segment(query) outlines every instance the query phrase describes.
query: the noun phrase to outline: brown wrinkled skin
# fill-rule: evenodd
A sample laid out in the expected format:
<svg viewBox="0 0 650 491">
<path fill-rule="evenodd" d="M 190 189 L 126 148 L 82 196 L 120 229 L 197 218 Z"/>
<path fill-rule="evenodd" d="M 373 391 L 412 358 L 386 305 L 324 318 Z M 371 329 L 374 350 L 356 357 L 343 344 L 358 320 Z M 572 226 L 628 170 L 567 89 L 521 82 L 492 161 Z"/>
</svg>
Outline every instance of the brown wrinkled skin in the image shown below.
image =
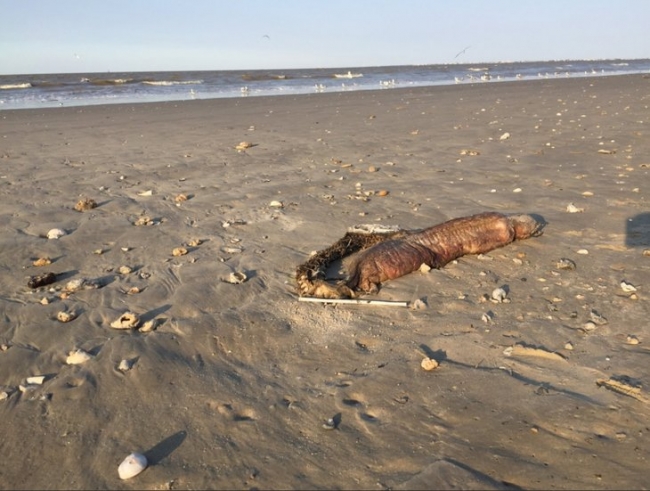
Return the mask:
<svg viewBox="0 0 650 491">
<path fill-rule="evenodd" d="M 301 294 L 326 298 L 355 297 L 355 292 L 376 293 L 381 283 L 417 271 L 423 263 L 432 268 L 440 268 L 463 255 L 485 253 L 508 244 L 517 239 L 521 240 L 540 234 L 542 225 L 529 215 L 517 215 L 507 216 L 493 211 L 467 217 L 459 218 L 422 230 L 406 231 L 381 236 L 373 235 L 355 236 L 348 234 L 333 246 L 321 252 L 300 267 L 296 276 Z M 349 279 L 345 282 L 333 285 L 324 280 L 325 265 L 356 251 L 361 251 L 348 268 L 350 272 Z"/>
</svg>

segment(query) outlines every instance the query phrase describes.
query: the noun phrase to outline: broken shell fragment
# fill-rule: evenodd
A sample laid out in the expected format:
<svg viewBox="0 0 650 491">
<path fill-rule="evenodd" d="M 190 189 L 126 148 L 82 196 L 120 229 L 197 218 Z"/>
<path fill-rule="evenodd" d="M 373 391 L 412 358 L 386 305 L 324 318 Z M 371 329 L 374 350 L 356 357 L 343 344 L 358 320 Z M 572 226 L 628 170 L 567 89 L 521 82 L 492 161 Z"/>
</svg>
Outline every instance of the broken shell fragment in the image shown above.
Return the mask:
<svg viewBox="0 0 650 491">
<path fill-rule="evenodd" d="M 507 293 L 505 289 L 503 288 L 497 288 L 492 291 L 491 296 L 491 300 L 497 303 L 502 303 L 506 302 L 507 298 Z"/>
<path fill-rule="evenodd" d="M 580 208 L 576 207 L 573 203 L 569 203 L 567 206 L 566 211 L 569 213 L 580 213 L 584 212 L 584 208 Z"/>
<path fill-rule="evenodd" d="M 150 217 L 146 216 L 140 216 L 133 224 L 136 226 L 144 226 L 153 225 L 153 221 Z"/>
<path fill-rule="evenodd" d="M 122 359 L 118 365 L 117 370 L 124 372 L 128 371 L 132 368 L 133 364 L 133 360 Z"/>
<path fill-rule="evenodd" d="M 187 245 L 191 247 L 196 247 L 202 244 L 202 240 L 200 239 L 193 239 L 189 241 Z"/>
<path fill-rule="evenodd" d="M 77 278 L 70 281 L 65 285 L 64 290 L 69 293 L 72 293 L 84 289 L 96 289 L 100 287 L 100 285 L 97 280 L 92 280 L 85 278 Z"/>
<path fill-rule="evenodd" d="M 74 207 L 75 210 L 81 212 L 87 211 L 95 208 L 98 206 L 94 199 L 88 198 L 83 198 L 76 203 Z"/>
<path fill-rule="evenodd" d="M 247 279 L 247 275 L 243 272 L 236 271 L 231 273 L 230 274 L 224 281 L 231 284 L 240 284 L 246 281 Z"/>
<path fill-rule="evenodd" d="M 158 323 L 158 319 L 150 319 L 142 324 L 142 326 L 137 330 L 140 332 L 145 333 L 153 331 L 157 327 Z"/>
<path fill-rule="evenodd" d="M 638 291 L 637 290 L 637 288 L 633 285 L 623 280 L 620 284 L 621 288 L 623 291 L 629 293 Z"/>
<path fill-rule="evenodd" d="M 126 312 L 117 319 L 110 324 L 110 327 L 117 329 L 132 329 L 137 328 L 140 323 L 140 319 L 138 315 L 134 313 L 130 312 Z"/>
<path fill-rule="evenodd" d="M 46 377 L 43 375 L 38 375 L 40 376 L 35 376 L 27 377 L 25 381 L 26 381 L 27 384 L 32 385 L 42 385 L 45 380 Z"/>
<path fill-rule="evenodd" d="M 144 455 L 137 453 L 130 453 L 118 467 L 118 474 L 121 480 L 127 480 L 136 476 L 146 469 L 148 463 L 146 458 Z"/>
<path fill-rule="evenodd" d="M 284 205 L 281 201 L 273 200 L 275 201 L 271 201 L 268 206 L 272 208 L 283 208 L 284 206 Z"/>
<path fill-rule="evenodd" d="M 38 267 L 49 265 L 52 263 L 51 259 L 47 257 L 41 257 L 43 258 L 39 258 L 32 262 L 33 266 Z"/>
<path fill-rule="evenodd" d="M 66 359 L 66 364 L 71 365 L 75 365 L 84 363 L 88 361 L 92 358 L 92 355 L 80 349 L 74 350 L 76 351 L 71 351 L 68 355 Z"/>
<path fill-rule="evenodd" d="M 176 257 L 185 255 L 189 252 L 188 251 L 185 247 L 177 247 L 172 250 L 172 255 Z"/>
<path fill-rule="evenodd" d="M 118 272 L 123 275 L 126 275 L 131 273 L 132 272 L 132 268 L 128 266 L 122 265 L 118 270 Z"/>
<path fill-rule="evenodd" d="M 255 144 L 245 141 L 241 141 L 235 148 L 236 150 L 241 151 L 245 150 L 254 146 L 255 146 Z"/>
<path fill-rule="evenodd" d="M 56 281 L 56 274 L 51 272 L 47 272 L 40 275 L 33 276 L 32 275 L 28 281 L 27 286 L 33 289 L 48 285 Z"/>
<path fill-rule="evenodd" d="M 173 200 L 177 203 L 181 203 L 186 201 L 190 198 L 185 194 L 181 194 L 183 193 L 179 194 Z"/>
<path fill-rule="evenodd" d="M 384 197 L 388 195 L 389 193 L 389 191 L 387 190 L 380 190 L 376 192 L 376 195 L 380 197 Z"/>
<path fill-rule="evenodd" d="M 632 345 L 638 345 L 640 342 L 636 335 L 628 335 L 626 339 L 626 343 Z"/>
<path fill-rule="evenodd" d="M 430 357 L 425 357 L 421 362 L 421 367 L 426 371 L 431 371 L 435 369 L 439 366 L 439 363 L 434 359 L 428 358 Z"/>
<path fill-rule="evenodd" d="M 575 270 L 576 268 L 576 263 L 573 261 L 569 259 L 565 258 L 560 258 L 556 263 L 556 268 L 562 270 Z"/>
<path fill-rule="evenodd" d="M 66 233 L 64 230 L 57 228 L 52 228 L 54 229 L 49 230 L 47 234 L 47 238 L 53 240 L 58 239 L 66 235 Z"/>
<path fill-rule="evenodd" d="M 70 322 L 76 318 L 77 314 L 74 312 L 72 312 L 61 311 L 57 313 L 57 320 L 60 322 L 65 323 Z"/>
</svg>

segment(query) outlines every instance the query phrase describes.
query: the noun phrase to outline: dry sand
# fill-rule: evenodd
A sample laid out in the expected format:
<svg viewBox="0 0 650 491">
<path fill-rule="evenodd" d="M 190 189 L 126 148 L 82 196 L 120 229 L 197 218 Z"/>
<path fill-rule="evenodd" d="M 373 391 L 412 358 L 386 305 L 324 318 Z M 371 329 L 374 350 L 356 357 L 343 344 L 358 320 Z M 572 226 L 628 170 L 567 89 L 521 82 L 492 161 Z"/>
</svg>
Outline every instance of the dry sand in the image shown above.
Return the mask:
<svg viewBox="0 0 650 491">
<path fill-rule="evenodd" d="M 164 489 L 229 488 L 359 488 L 574 489 L 648 488 L 650 444 L 649 294 L 650 193 L 650 79 L 645 76 L 620 76 L 333 94 L 0 112 L 0 307 L 0 385 L 7 398 L 0 402 L 0 487 Z M 427 309 L 302 303 L 294 295 L 293 272 L 313 251 L 330 245 L 356 223 L 381 223 L 416 228 L 487 210 L 537 214 L 547 221 L 544 235 L 477 257 L 464 257 L 441 270 L 413 274 L 385 284 L 376 299 L 424 301 Z M 119 481 L 116 467 L 132 450 L 146 454 L 151 467 L 130 481 Z M 110 324 L 127 310 L 157 324 L 151 332 L 111 329 Z M 49 271 L 58 274 L 55 284 L 33 290 L 26 285 L 30 276 Z M 83 277 L 102 286 L 61 295 L 67 282 Z M 78 366 L 65 364 L 69 352 L 78 348 L 92 357 Z M 510 303 L 492 303 L 483 296 L 504 285 Z M 92 197 L 99 207 L 82 213 L 74 210 L 76 201 Z M 236 271 L 249 277 L 241 285 L 221 281 Z M 440 362 L 433 372 L 420 368 L 425 355 Z M 78 315 L 66 324 L 55 319 L 61 310 Z M 44 237 L 54 227 L 68 234 L 53 241 Z M 45 375 L 42 385 L 27 385 L 27 377 Z M 562 258 L 575 262 L 576 269 L 560 269 Z M 256 145 L 241 152 L 234 148 L 243 140 Z M 42 256 L 53 260 L 50 266 L 32 266 Z M 172 250 L 183 245 L 189 254 L 173 257 Z M 636 286 L 636 292 L 622 290 L 621 281 Z M 152 225 L 133 225 L 145 215 Z M 130 371 L 116 368 L 127 359 Z M 569 203 L 583 212 L 568 213 Z M 389 190 L 384 198 L 371 192 Z"/>
</svg>

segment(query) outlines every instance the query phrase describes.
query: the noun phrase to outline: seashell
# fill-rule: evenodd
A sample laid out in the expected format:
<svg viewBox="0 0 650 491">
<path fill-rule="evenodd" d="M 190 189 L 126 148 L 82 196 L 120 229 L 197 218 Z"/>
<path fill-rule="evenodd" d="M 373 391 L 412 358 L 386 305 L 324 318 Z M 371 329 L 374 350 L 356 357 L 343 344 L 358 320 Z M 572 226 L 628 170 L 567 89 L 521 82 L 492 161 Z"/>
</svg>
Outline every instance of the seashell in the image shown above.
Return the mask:
<svg viewBox="0 0 650 491">
<path fill-rule="evenodd" d="M 575 270 L 576 268 L 576 263 L 573 261 L 569 259 L 565 258 L 560 258 L 556 263 L 556 268 L 562 270 Z"/>
<path fill-rule="evenodd" d="M 568 350 L 573 350 L 574 348 L 573 344 L 571 342 L 567 342 L 564 346 L 565 349 Z"/>
<path fill-rule="evenodd" d="M 582 193 L 583 196 L 587 197 L 591 197 L 595 194 L 594 193 L 590 191 L 586 191 Z"/>
<path fill-rule="evenodd" d="M 56 281 L 56 274 L 51 272 L 47 272 L 40 275 L 30 276 L 30 279 L 28 281 L 27 286 L 33 289 L 48 285 Z"/>
<path fill-rule="evenodd" d="M 522 192 L 522 188 L 515 188 L 513 191 L 513 193 L 520 193 Z"/>
<path fill-rule="evenodd" d="M 141 290 L 139 287 L 135 286 L 133 287 L 132 287 L 128 290 L 125 293 L 129 295 L 137 294 L 141 292 Z"/>
<path fill-rule="evenodd" d="M 146 216 L 140 216 L 133 224 L 136 226 L 144 226 L 153 225 L 153 221 L 150 217 Z"/>
<path fill-rule="evenodd" d="M 580 213 L 584 212 L 584 208 L 580 208 L 576 207 L 573 203 L 569 203 L 567 206 L 566 211 L 569 213 Z"/>
<path fill-rule="evenodd" d="M 243 272 L 232 272 L 224 281 L 231 284 L 240 284 L 246 281 L 247 279 L 247 275 Z"/>
<path fill-rule="evenodd" d="M 33 266 L 38 267 L 49 265 L 52 263 L 51 259 L 46 257 L 42 257 L 44 258 L 39 258 L 32 262 Z"/>
<path fill-rule="evenodd" d="M 57 320 L 63 323 L 71 322 L 73 320 L 78 316 L 75 312 L 72 312 L 61 311 L 57 313 Z"/>
<path fill-rule="evenodd" d="M 255 144 L 245 141 L 241 141 L 235 148 L 236 150 L 241 151 L 245 150 L 254 146 L 255 146 Z"/>
<path fill-rule="evenodd" d="M 647 257 L 650 256 L 650 249 L 645 249 L 642 251 L 642 255 Z"/>
<path fill-rule="evenodd" d="M 200 239 L 193 239 L 189 241 L 187 245 L 191 247 L 196 247 L 202 244 L 203 241 Z"/>
<path fill-rule="evenodd" d="M 130 360 L 125 359 L 121 360 L 117 367 L 117 370 L 124 372 L 128 371 L 132 368 L 133 364 L 134 363 Z"/>
<path fill-rule="evenodd" d="M 65 285 L 64 290 L 71 293 L 74 292 L 81 290 L 86 284 L 87 280 L 84 278 L 79 278 L 71 280 Z"/>
<path fill-rule="evenodd" d="M 633 285 L 623 280 L 620 284 L 621 288 L 624 292 L 629 292 L 627 293 L 636 292 L 637 290 L 637 288 Z"/>
<path fill-rule="evenodd" d="M 417 299 L 413 302 L 412 306 L 412 310 L 424 310 L 428 307 L 425 301 L 421 299 Z"/>
<path fill-rule="evenodd" d="M 142 324 L 142 326 L 137 330 L 140 332 L 145 333 L 153 331 L 156 327 L 158 323 L 158 319 L 150 319 Z"/>
<path fill-rule="evenodd" d="M 71 365 L 75 365 L 84 363 L 88 361 L 92 358 L 92 355 L 78 348 L 77 350 L 69 352 L 69 353 L 66 359 L 66 364 Z"/>
<path fill-rule="evenodd" d="M 596 311 L 595 310 L 591 310 L 589 316 L 591 321 L 596 324 L 599 325 L 604 325 L 608 323 L 608 320 L 603 316 Z"/>
<path fill-rule="evenodd" d="M 482 322 L 487 323 L 493 322 L 492 321 L 492 314 L 488 312 L 489 313 L 486 313 L 482 314 L 481 318 Z"/>
<path fill-rule="evenodd" d="M 480 152 L 476 150 L 464 149 L 460 151 L 460 155 L 465 156 L 476 156 L 480 155 Z"/>
<path fill-rule="evenodd" d="M 584 255 L 588 255 L 589 253 L 590 252 L 586 249 L 580 249 L 576 251 L 579 254 Z"/>
<path fill-rule="evenodd" d="M 126 275 L 131 273 L 132 272 L 132 268 L 128 266 L 124 265 L 118 269 L 118 272 L 123 275 Z"/>
<path fill-rule="evenodd" d="M 146 197 L 147 196 L 151 196 L 153 195 L 153 191 L 151 190 L 148 190 L 140 192 L 137 194 L 140 196 Z"/>
<path fill-rule="evenodd" d="M 4 391 L 0 391 L 0 401 L 4 401 L 4 400 L 8 399 L 8 398 L 10 394 L 9 392 L 2 390 Z"/>
<path fill-rule="evenodd" d="M 172 250 L 172 255 L 176 257 L 185 255 L 189 252 L 188 251 L 185 247 L 177 247 Z"/>
<path fill-rule="evenodd" d="M 81 212 L 87 211 L 95 208 L 98 206 L 94 199 L 88 198 L 84 198 L 80 200 L 74 205 L 74 210 Z"/>
<path fill-rule="evenodd" d="M 507 293 L 505 289 L 501 288 L 497 288 L 492 291 L 491 296 L 491 300 L 497 303 L 504 303 L 507 299 Z"/>
<path fill-rule="evenodd" d="M 426 371 L 431 371 L 435 369 L 439 366 L 439 363 L 434 359 L 428 358 L 430 357 L 425 357 L 421 362 L 421 367 Z"/>
<path fill-rule="evenodd" d="M 100 248 L 101 249 L 97 249 L 93 251 L 93 254 L 98 255 L 102 255 L 104 252 L 104 250 Z"/>
<path fill-rule="evenodd" d="M 377 172 L 378 169 L 374 166 L 373 167 L 372 165 L 368 167 L 368 172 L 371 173 Z"/>
<path fill-rule="evenodd" d="M 322 426 L 325 430 L 333 430 L 337 428 L 337 424 L 334 418 L 328 418 Z"/>
<path fill-rule="evenodd" d="M 136 476 L 146 469 L 148 463 L 146 458 L 144 455 L 137 453 L 130 453 L 118 467 L 118 474 L 121 480 L 127 480 Z"/>
<path fill-rule="evenodd" d="M 592 331 L 596 329 L 596 325 L 594 322 L 588 321 L 590 322 L 586 322 L 583 326 L 583 329 L 586 331 Z"/>
<path fill-rule="evenodd" d="M 424 263 L 419 267 L 419 271 L 422 273 L 428 273 L 430 272 L 432 268 L 428 265 L 425 263 Z"/>
<path fill-rule="evenodd" d="M 140 319 L 138 315 L 134 313 L 130 312 L 126 312 L 117 319 L 110 324 L 110 327 L 117 329 L 130 329 L 137 328 L 140 323 Z"/>
<path fill-rule="evenodd" d="M 61 229 L 57 228 L 52 228 L 54 229 L 49 230 L 47 234 L 47 238 L 50 239 L 58 239 L 66 235 L 67 235 L 65 231 Z"/>
<path fill-rule="evenodd" d="M 638 338 L 634 335 L 628 335 L 626 339 L 626 343 L 632 345 L 638 345 L 640 342 Z"/>
<path fill-rule="evenodd" d="M 281 201 L 273 200 L 275 201 L 271 201 L 268 206 L 272 208 L 283 208 L 284 206 L 284 205 Z"/>
<path fill-rule="evenodd" d="M 375 194 L 380 197 L 384 197 L 388 195 L 389 193 L 389 191 L 387 190 L 380 190 L 375 193 Z"/>
<path fill-rule="evenodd" d="M 599 149 L 598 152 L 600 154 L 615 154 L 616 152 L 616 150 L 603 149 Z"/>
<path fill-rule="evenodd" d="M 174 198 L 174 201 L 177 203 L 181 203 L 186 201 L 189 199 L 187 195 L 181 193 Z"/>
<path fill-rule="evenodd" d="M 509 139 L 511 135 L 507 132 L 506 132 L 502 134 L 499 139 L 502 141 L 505 140 Z"/>
<path fill-rule="evenodd" d="M 25 381 L 26 381 L 27 384 L 34 385 L 42 385 L 45 380 L 46 377 L 43 375 L 39 375 L 41 376 L 35 376 L 27 377 Z"/>
<path fill-rule="evenodd" d="M 222 251 L 226 253 L 235 254 L 242 253 L 243 251 L 243 249 L 239 247 L 227 246 L 225 246 L 221 248 Z"/>
</svg>

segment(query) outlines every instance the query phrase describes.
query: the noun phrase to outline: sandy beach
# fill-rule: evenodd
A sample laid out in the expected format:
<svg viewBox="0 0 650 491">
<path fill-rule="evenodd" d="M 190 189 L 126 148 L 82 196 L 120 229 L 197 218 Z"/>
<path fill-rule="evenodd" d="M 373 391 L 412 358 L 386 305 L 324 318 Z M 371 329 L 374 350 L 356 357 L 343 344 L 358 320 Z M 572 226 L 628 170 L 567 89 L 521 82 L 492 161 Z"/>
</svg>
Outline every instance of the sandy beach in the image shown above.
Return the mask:
<svg viewBox="0 0 650 491">
<path fill-rule="evenodd" d="M 650 445 L 650 336 L 648 298 L 650 286 L 650 77 L 629 75 L 293 96 L 0 111 L 0 434 L 0 489 L 648 489 Z M 416 273 L 385 283 L 372 299 L 408 301 L 409 307 L 299 303 L 293 273 L 313 252 L 329 246 L 356 224 L 393 224 L 413 230 L 482 211 L 535 214 L 547 222 L 542 235 L 478 256 L 466 256 L 441 269 Z M 131 451 L 145 454 L 150 467 L 130 480 L 119 480 L 117 467 Z M 127 311 L 140 317 L 135 329 L 110 327 Z M 29 278 L 51 271 L 57 278 L 52 284 L 30 289 Z M 78 212 L 74 205 L 84 197 L 94 200 L 98 207 Z M 506 302 L 493 302 L 490 296 L 497 287 L 507 292 Z M 426 356 L 440 364 L 429 372 L 420 366 Z M 53 228 L 65 233 L 57 239 L 46 238 Z"/>
</svg>

